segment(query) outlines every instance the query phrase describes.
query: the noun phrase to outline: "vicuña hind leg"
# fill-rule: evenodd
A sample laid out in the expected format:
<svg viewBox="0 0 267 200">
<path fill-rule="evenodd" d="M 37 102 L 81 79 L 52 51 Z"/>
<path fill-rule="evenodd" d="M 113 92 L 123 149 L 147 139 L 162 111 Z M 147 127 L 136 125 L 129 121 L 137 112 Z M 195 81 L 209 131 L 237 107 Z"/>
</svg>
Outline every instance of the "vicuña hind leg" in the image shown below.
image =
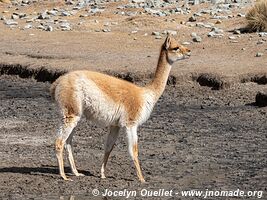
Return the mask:
<svg viewBox="0 0 267 200">
<path fill-rule="evenodd" d="M 78 171 L 76 167 L 73 155 L 72 148 L 72 141 L 73 135 L 74 133 L 72 132 L 69 136 L 66 142 L 66 145 L 65 146 L 68 152 L 68 158 L 71 168 L 72 171 L 75 176 L 84 176 L 84 174 L 80 173 L 78 173 Z"/>
<path fill-rule="evenodd" d="M 107 162 L 110 154 L 113 149 L 113 148 L 118 137 L 119 131 L 120 128 L 116 126 L 111 126 L 110 129 L 110 133 L 108 135 L 105 146 L 105 152 L 104 157 L 101 168 L 101 178 L 106 178 L 105 175 L 105 171 Z"/>
<path fill-rule="evenodd" d="M 69 116 L 64 118 L 64 123 L 60 129 L 59 135 L 57 139 L 56 140 L 56 154 L 58 162 L 60 173 L 61 177 L 65 180 L 70 180 L 70 179 L 66 177 L 64 170 L 64 163 L 63 156 L 64 146 L 71 133 L 73 129 L 77 124 L 78 120 L 79 122 L 80 117 L 76 116 Z"/>
<path fill-rule="evenodd" d="M 138 142 L 137 127 L 131 127 L 126 129 L 128 140 L 128 146 L 130 155 L 132 159 L 133 159 L 137 174 L 138 177 L 141 182 L 145 182 L 144 177 L 143 177 L 141 169 L 138 158 Z"/>
</svg>

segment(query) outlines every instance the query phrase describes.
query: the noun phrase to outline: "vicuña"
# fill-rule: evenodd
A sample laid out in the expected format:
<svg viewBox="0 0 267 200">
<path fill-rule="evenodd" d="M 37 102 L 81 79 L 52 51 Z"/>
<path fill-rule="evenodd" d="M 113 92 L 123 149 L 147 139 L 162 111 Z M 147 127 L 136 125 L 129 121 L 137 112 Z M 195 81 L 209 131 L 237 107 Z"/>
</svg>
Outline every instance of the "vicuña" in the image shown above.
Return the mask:
<svg viewBox="0 0 267 200">
<path fill-rule="evenodd" d="M 110 154 L 118 137 L 119 132 L 121 129 L 126 133 L 128 141 L 128 147 L 129 153 L 134 163 L 138 177 L 141 182 L 145 182 L 140 166 L 138 158 L 138 141 L 137 128 L 149 118 L 154 106 L 164 91 L 172 65 L 176 61 L 190 57 L 190 50 L 177 42 L 172 36 L 168 35 L 161 49 L 156 70 L 152 81 L 143 88 L 129 82 L 97 72 L 83 70 L 70 72 L 58 78 L 51 86 L 51 93 L 58 105 L 63 119 L 58 134 L 55 145 L 59 168 L 61 177 L 65 180 L 70 180 L 65 174 L 64 170 L 63 153 L 64 145 L 68 153 L 68 157 L 72 171 L 77 176 L 83 176 L 83 174 L 79 173 L 76 168 L 72 152 L 72 146 L 73 130 L 83 115 L 89 120 L 110 128 L 105 145 L 105 150 L 101 168 L 101 178 L 105 178 L 106 165 Z"/>
</svg>

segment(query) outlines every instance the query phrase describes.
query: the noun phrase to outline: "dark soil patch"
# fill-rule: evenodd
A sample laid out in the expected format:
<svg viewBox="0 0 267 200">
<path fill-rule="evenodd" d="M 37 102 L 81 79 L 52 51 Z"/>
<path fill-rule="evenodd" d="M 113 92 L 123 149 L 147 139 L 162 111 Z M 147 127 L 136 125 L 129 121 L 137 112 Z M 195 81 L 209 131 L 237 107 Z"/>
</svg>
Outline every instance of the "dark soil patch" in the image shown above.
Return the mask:
<svg viewBox="0 0 267 200">
<path fill-rule="evenodd" d="M 264 107 L 267 106 L 267 94 L 266 93 L 258 92 L 256 96 L 256 103 L 255 104 L 260 107 Z"/>
<path fill-rule="evenodd" d="M 193 78 L 193 80 L 195 80 L 202 86 L 206 86 L 210 87 L 215 90 L 226 89 L 224 88 L 229 88 L 230 84 L 229 83 L 224 81 L 219 75 L 214 74 L 204 73 L 205 74 L 201 74 L 196 77 Z"/>
<path fill-rule="evenodd" d="M 43 82 L 48 82 L 52 83 L 53 82 L 60 76 L 65 73 L 67 72 L 63 71 L 55 71 L 49 70 L 44 67 L 42 67 L 35 69 L 30 68 L 27 66 L 23 66 L 19 64 L 0 64 L 0 75 L 17 75 L 21 78 L 33 78 L 38 81 Z"/>
<path fill-rule="evenodd" d="M 243 75 L 241 78 L 241 83 L 252 82 L 254 82 L 258 84 L 263 85 L 267 84 L 267 74 L 265 73 L 261 74 L 253 74 Z"/>
</svg>

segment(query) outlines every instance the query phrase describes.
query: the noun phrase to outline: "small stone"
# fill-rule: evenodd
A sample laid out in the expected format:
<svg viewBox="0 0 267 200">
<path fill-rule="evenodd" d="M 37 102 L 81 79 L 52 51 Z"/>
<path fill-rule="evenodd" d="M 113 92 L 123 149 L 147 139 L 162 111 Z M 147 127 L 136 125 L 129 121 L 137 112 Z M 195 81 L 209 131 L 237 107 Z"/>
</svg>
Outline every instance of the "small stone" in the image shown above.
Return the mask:
<svg viewBox="0 0 267 200">
<path fill-rule="evenodd" d="M 54 10 L 49 10 L 51 11 L 47 11 L 47 14 L 55 16 L 57 15 L 58 11 Z"/>
<path fill-rule="evenodd" d="M 162 37 L 158 35 L 158 36 L 155 37 L 155 39 L 162 39 Z"/>
<path fill-rule="evenodd" d="M 239 13 L 236 15 L 239 17 L 245 17 L 245 14 Z"/>
<path fill-rule="evenodd" d="M 192 43 L 188 42 L 183 42 L 182 45 L 190 45 Z"/>
<path fill-rule="evenodd" d="M 202 40 L 203 39 L 199 36 L 197 36 L 193 38 L 193 41 L 196 42 L 201 42 Z"/>
<path fill-rule="evenodd" d="M 240 35 L 241 33 L 241 31 L 237 29 L 235 29 L 234 32 L 234 34 Z"/>
<path fill-rule="evenodd" d="M 61 16 L 70 16 L 71 15 L 70 12 L 64 11 L 61 13 Z"/>
<path fill-rule="evenodd" d="M 256 57 L 262 57 L 263 55 L 263 53 L 259 52 L 256 54 Z"/>
<path fill-rule="evenodd" d="M 111 25 L 118 25 L 118 22 L 111 22 Z"/>
<path fill-rule="evenodd" d="M 11 17 L 11 19 L 15 19 L 13 20 L 19 19 L 19 15 L 15 14 L 12 14 Z"/>
<path fill-rule="evenodd" d="M 191 16 L 188 21 L 191 22 L 196 22 L 197 20 L 195 16 Z"/>
<path fill-rule="evenodd" d="M 46 19 L 50 19 L 50 16 L 45 12 L 44 12 L 40 14 L 39 15 L 37 18 L 38 19 L 42 19 L 42 20 Z"/>
<path fill-rule="evenodd" d="M 218 20 L 214 23 L 217 24 L 221 24 L 223 22 L 220 20 Z"/>
<path fill-rule="evenodd" d="M 33 19 L 28 19 L 27 18 L 26 23 L 31 23 L 35 20 Z"/>
<path fill-rule="evenodd" d="M 245 48 L 240 49 L 244 51 L 247 49 Z"/>
<path fill-rule="evenodd" d="M 154 31 L 153 30 L 152 35 L 159 36 L 160 36 L 160 32 L 156 32 Z"/>
<path fill-rule="evenodd" d="M 52 32 L 53 31 L 53 27 L 52 26 L 48 26 L 45 28 L 45 32 L 46 31 Z"/>
<path fill-rule="evenodd" d="M 216 33 L 217 34 L 222 34 L 224 31 L 223 30 L 216 27 L 214 27 L 210 30 Z"/>
<path fill-rule="evenodd" d="M 259 40 L 257 43 L 257 45 L 264 44 L 266 42 L 263 40 Z"/>
<path fill-rule="evenodd" d="M 197 37 L 197 33 L 193 32 L 191 34 L 192 37 Z"/>
<path fill-rule="evenodd" d="M 18 25 L 18 22 L 17 22 L 13 20 L 6 20 L 4 23 L 7 25 L 11 26 Z"/>
<path fill-rule="evenodd" d="M 35 28 L 45 30 L 45 27 L 42 25 L 40 25 Z"/>
<path fill-rule="evenodd" d="M 177 31 L 171 30 L 166 30 L 162 33 L 166 35 L 167 34 L 173 35 L 173 36 L 177 35 Z"/>
<path fill-rule="evenodd" d="M 203 22 L 199 22 L 195 24 L 197 25 L 195 26 L 200 27 L 204 27 L 204 23 Z"/>
<path fill-rule="evenodd" d="M 60 24 L 60 27 L 62 31 L 67 31 L 71 30 L 70 24 L 68 22 L 64 22 Z"/>
<path fill-rule="evenodd" d="M 28 24 L 24 26 L 24 29 L 31 29 L 33 27 L 32 24 Z"/>
<path fill-rule="evenodd" d="M 236 40 L 236 37 L 232 36 L 227 37 L 231 40 Z"/>
<path fill-rule="evenodd" d="M 101 31 L 106 32 L 111 32 L 111 30 L 107 28 L 108 29 L 104 29 Z"/>
<path fill-rule="evenodd" d="M 261 37 L 266 37 L 267 36 L 267 32 L 260 32 L 257 34 Z"/>
<path fill-rule="evenodd" d="M 214 32 L 215 31 L 212 31 L 208 33 L 208 37 L 216 38 L 220 38 L 224 36 L 223 34 Z"/>
</svg>

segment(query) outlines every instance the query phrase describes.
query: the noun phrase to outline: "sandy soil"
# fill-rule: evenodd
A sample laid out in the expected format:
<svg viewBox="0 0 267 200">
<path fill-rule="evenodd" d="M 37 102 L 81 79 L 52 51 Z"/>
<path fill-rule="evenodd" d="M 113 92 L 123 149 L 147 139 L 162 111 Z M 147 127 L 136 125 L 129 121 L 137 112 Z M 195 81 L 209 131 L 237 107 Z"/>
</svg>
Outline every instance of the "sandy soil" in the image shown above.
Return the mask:
<svg viewBox="0 0 267 200">
<path fill-rule="evenodd" d="M 112 15 L 112 10 L 116 5 L 110 4 L 111 12 L 104 15 L 88 17 L 81 27 L 77 25 L 73 31 L 67 32 L 58 31 L 50 32 L 31 30 L 8 29 L 4 24 L 0 23 L 1 42 L 0 49 L 0 69 L 18 64 L 27 69 L 38 69 L 43 68 L 53 71 L 65 71 L 79 69 L 91 69 L 116 74 L 128 73 L 137 79 L 136 83 L 142 85 L 149 80 L 142 80 L 145 74 L 151 74 L 154 70 L 157 62 L 158 52 L 164 38 L 158 40 L 151 35 L 152 31 L 162 31 L 169 29 L 178 31 L 177 39 L 183 42 L 192 40 L 190 33 L 197 32 L 202 38 L 203 42 L 187 45 L 192 51 L 192 58 L 177 63 L 173 68 L 171 74 L 175 81 L 168 85 L 164 94 L 158 103 L 150 119 L 139 129 L 140 143 L 140 158 L 147 184 L 143 185 L 136 180 L 135 170 L 127 152 L 125 135 L 121 135 L 108 163 L 108 176 L 106 180 L 100 180 L 100 166 L 103 155 L 103 146 L 107 130 L 83 120 L 75 130 L 74 145 L 74 154 L 78 167 L 85 177 L 73 177 L 74 182 L 66 182 L 60 179 L 54 149 L 54 141 L 59 119 L 55 105 L 51 99 L 48 91 L 50 83 L 37 82 L 33 79 L 22 79 L 15 76 L 1 75 L 0 81 L 0 199 L 97 199 L 91 195 L 94 188 L 104 191 L 104 189 L 119 190 L 126 189 L 139 191 L 144 188 L 153 190 L 162 189 L 172 189 L 177 191 L 197 189 L 202 190 L 239 190 L 265 191 L 262 199 L 266 198 L 267 162 L 266 108 L 254 107 L 255 96 L 258 91 L 266 91 L 266 86 L 250 82 L 250 78 L 256 75 L 262 76 L 267 73 L 266 60 L 266 44 L 256 45 L 261 38 L 255 33 L 242 34 L 237 43 L 232 43 L 227 37 L 233 33 L 227 31 L 244 26 L 244 19 L 235 17 L 217 25 L 225 30 L 225 38 L 207 38 L 207 30 L 181 25 L 179 21 L 187 21 L 189 16 L 152 17 L 147 15 L 134 17 Z M 230 83 L 230 87 L 220 90 L 213 90 L 209 87 L 202 87 L 195 80 L 201 73 L 208 73 Z M 31 7 L 20 7 L 21 12 L 41 11 L 59 4 L 48 4 Z M 101 30 L 106 22 L 118 22 L 109 33 L 95 32 L 96 28 Z M 0 12 L 7 10 L 14 11 L 15 7 L 10 8 L 0 3 Z M 203 199 L 201 198 L 184 198 L 179 195 L 168 199 Z M 74 17 L 67 19 L 78 24 L 80 19 Z M 203 16 L 200 21 L 207 22 L 215 22 Z M 256 52 L 264 52 L 263 57 L 255 57 Z M 233 12 L 245 12 L 247 8 Z M 138 28 L 138 32 L 134 34 L 130 32 Z M 217 199 L 212 196 L 206 199 Z M 256 196 L 248 199 L 258 199 Z M 200 9 L 195 5 L 194 10 Z M 97 19 L 99 23 L 93 23 Z"/>
</svg>

